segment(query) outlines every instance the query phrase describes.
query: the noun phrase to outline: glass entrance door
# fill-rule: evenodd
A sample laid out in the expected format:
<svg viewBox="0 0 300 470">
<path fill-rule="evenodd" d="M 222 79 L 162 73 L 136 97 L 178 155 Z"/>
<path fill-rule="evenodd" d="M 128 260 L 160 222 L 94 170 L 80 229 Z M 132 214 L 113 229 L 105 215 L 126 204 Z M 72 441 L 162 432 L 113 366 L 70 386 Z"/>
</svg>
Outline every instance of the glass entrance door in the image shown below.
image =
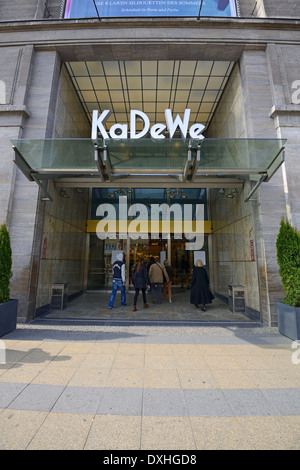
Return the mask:
<svg viewBox="0 0 300 470">
<path fill-rule="evenodd" d="M 91 220 L 88 226 L 92 227 L 89 234 L 89 251 L 87 285 L 87 290 L 91 291 L 108 290 L 112 289 L 112 266 L 117 253 L 122 252 L 126 266 L 126 278 L 127 290 L 131 285 L 131 277 L 135 264 L 139 258 L 143 258 L 146 267 L 152 258 L 159 258 L 162 263 L 166 260 L 172 266 L 174 274 L 173 281 L 174 286 L 188 287 L 190 282 L 192 269 L 195 261 L 195 257 L 201 257 L 207 269 L 209 268 L 207 235 L 204 235 L 204 243 L 200 250 L 187 249 L 187 241 L 182 233 L 180 238 L 175 231 L 176 224 L 182 222 L 183 218 L 178 221 L 178 215 L 184 214 L 184 207 L 186 203 L 193 208 L 197 204 L 202 204 L 204 208 L 204 217 L 207 221 L 206 194 L 205 189 L 188 189 L 184 190 L 159 188 L 153 189 L 120 189 L 116 190 L 108 188 L 102 189 L 98 188 L 92 190 Z M 171 218 L 168 232 L 163 229 L 162 224 L 166 217 L 163 211 L 160 217 L 160 228 L 155 237 L 151 231 L 151 220 L 153 206 L 161 208 L 166 207 L 171 208 L 174 203 L 177 208 L 177 220 L 175 212 L 170 211 L 167 215 Z M 120 209 L 120 198 L 125 196 L 127 213 L 125 223 L 127 233 L 121 235 L 117 230 L 124 221 L 124 208 Z M 144 230 L 140 237 L 131 237 L 130 223 L 136 221 L 139 216 L 140 225 L 138 230 Z M 98 221 L 102 221 L 102 231 L 99 235 Z M 145 225 L 143 220 L 148 217 Z M 194 218 L 195 212 L 191 211 Z"/>
<path fill-rule="evenodd" d="M 187 252 L 185 249 L 185 242 L 182 240 L 174 240 L 172 236 L 170 240 L 139 240 L 129 243 L 129 250 L 127 250 L 127 241 L 119 239 L 113 242 L 109 241 L 100 240 L 96 234 L 90 234 L 90 243 L 88 273 L 87 290 L 92 291 L 104 291 L 112 289 L 112 264 L 115 253 L 122 252 L 126 266 L 126 278 L 127 288 L 131 287 L 131 278 L 134 267 L 138 259 L 142 259 L 146 267 L 150 263 L 152 258 L 159 258 L 162 264 L 166 258 L 173 269 L 173 285 L 179 287 L 189 287 L 195 259 L 195 252 L 191 250 Z M 207 237 L 205 237 L 205 242 L 202 250 L 206 268 L 209 269 L 208 248 Z"/>
</svg>

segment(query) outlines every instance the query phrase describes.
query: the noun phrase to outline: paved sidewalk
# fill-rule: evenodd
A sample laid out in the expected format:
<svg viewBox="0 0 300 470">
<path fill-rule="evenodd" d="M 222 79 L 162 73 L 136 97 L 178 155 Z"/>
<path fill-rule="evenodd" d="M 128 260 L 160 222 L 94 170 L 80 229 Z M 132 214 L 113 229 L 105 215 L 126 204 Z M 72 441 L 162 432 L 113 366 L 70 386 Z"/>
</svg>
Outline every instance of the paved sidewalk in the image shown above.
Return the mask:
<svg viewBox="0 0 300 470">
<path fill-rule="evenodd" d="M 300 449 L 300 364 L 294 364 L 300 356 L 292 346 L 292 341 L 278 334 L 276 329 L 264 327 L 258 324 L 210 324 L 195 326 L 100 325 L 90 323 L 56 324 L 37 322 L 18 326 L 17 330 L 1 338 L 0 363 L 0 449 L 122 449 L 137 450 L 258 449 Z"/>
</svg>

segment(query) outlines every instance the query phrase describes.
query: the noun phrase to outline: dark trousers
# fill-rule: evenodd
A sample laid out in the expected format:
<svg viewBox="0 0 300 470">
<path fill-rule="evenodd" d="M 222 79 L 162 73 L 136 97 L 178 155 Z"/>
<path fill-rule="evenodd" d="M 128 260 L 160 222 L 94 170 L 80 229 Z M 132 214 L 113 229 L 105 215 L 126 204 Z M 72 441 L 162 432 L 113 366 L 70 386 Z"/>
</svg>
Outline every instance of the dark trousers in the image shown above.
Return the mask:
<svg viewBox="0 0 300 470">
<path fill-rule="evenodd" d="M 136 305 L 138 296 L 139 294 L 140 288 L 135 288 L 135 292 L 134 301 L 134 305 Z M 145 288 L 141 288 L 144 303 L 146 303 L 146 297 Z"/>
<path fill-rule="evenodd" d="M 161 304 L 162 300 L 161 301 L 162 289 L 162 283 L 151 283 L 152 296 L 154 300 L 155 298 L 156 300 L 156 289 L 157 291 L 157 298 L 158 304 Z"/>
</svg>

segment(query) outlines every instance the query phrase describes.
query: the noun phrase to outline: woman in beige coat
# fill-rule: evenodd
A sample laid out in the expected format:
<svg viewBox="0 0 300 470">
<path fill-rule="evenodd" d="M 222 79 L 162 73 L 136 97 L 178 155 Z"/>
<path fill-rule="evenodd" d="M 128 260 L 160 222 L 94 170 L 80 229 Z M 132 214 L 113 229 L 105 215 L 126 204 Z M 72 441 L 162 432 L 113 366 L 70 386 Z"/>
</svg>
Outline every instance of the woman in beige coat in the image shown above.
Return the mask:
<svg viewBox="0 0 300 470">
<path fill-rule="evenodd" d="M 152 264 L 149 271 L 149 279 L 151 284 L 151 288 L 153 301 L 155 303 L 157 299 L 158 304 L 162 304 L 162 288 L 163 282 L 169 282 L 169 279 L 168 274 L 164 266 L 160 263 L 160 259 L 158 257 L 155 259 L 155 263 Z M 156 294 L 156 290 L 157 292 L 157 297 Z"/>
</svg>

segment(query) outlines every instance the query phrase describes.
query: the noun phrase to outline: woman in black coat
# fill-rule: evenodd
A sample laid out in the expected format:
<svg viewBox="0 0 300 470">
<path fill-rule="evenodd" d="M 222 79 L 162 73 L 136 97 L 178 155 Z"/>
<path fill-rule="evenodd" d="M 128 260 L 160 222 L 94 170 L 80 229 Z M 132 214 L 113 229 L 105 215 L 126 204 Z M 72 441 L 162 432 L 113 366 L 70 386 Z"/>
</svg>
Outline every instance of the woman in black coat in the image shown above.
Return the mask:
<svg viewBox="0 0 300 470">
<path fill-rule="evenodd" d="M 143 261 L 142 259 L 139 259 L 136 264 L 134 268 L 134 271 L 132 277 L 132 282 L 134 286 L 135 290 L 134 303 L 133 307 L 133 311 L 136 311 L 136 304 L 140 289 L 141 289 L 143 297 L 144 304 L 144 308 L 145 308 L 149 307 L 146 301 L 146 289 L 149 283 L 148 278 L 146 267 L 144 266 Z"/>
<path fill-rule="evenodd" d="M 214 297 L 210 290 L 209 285 L 209 280 L 208 275 L 205 269 L 201 260 L 197 260 L 195 264 L 195 269 L 194 267 L 191 283 L 191 288 L 190 301 L 196 308 L 200 304 L 202 304 L 202 310 L 206 311 L 205 305 L 211 302 Z"/>
</svg>

